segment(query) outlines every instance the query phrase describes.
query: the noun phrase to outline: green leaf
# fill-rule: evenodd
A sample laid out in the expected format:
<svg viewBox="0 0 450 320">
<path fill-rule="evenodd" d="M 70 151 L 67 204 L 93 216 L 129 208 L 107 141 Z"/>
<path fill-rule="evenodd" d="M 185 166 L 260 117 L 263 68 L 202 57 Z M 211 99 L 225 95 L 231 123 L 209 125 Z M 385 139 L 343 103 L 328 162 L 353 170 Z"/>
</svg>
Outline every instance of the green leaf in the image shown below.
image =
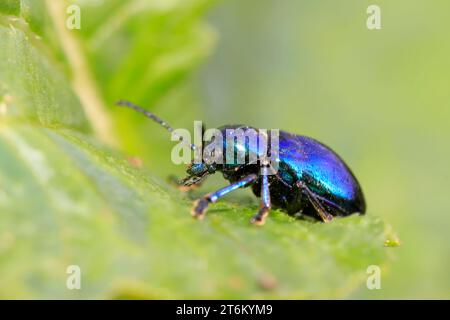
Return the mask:
<svg viewBox="0 0 450 320">
<path fill-rule="evenodd" d="M 190 203 L 169 187 L 151 178 L 147 173 L 137 170 L 80 134 L 65 130 L 54 130 L 25 125 L 17 126 L 1 125 L 0 130 L 0 173 L 1 249 L 0 271 L 2 275 L 0 297 L 35 298 L 97 298 L 114 297 L 119 298 L 296 298 L 343 297 L 365 279 L 365 271 L 368 265 L 384 265 L 387 254 L 383 244 L 385 238 L 383 222 L 374 217 L 351 217 L 324 224 L 297 220 L 277 211 L 273 211 L 265 227 L 257 228 L 248 223 L 257 208 L 221 203 L 212 207 L 204 221 L 196 221 L 189 216 Z M 79 265 L 82 271 L 82 291 L 69 291 L 65 286 L 68 265 Z"/>
<path fill-rule="evenodd" d="M 198 109 L 198 101 L 193 101 L 192 94 L 187 93 L 181 88 L 190 74 L 211 52 L 216 40 L 215 32 L 200 18 L 215 1 L 207 0 L 157 0 L 149 1 L 133 0 L 129 1 L 107 0 L 100 6 L 93 2 L 81 2 L 82 14 L 82 27 L 79 33 L 85 45 L 87 58 L 103 98 L 111 106 L 119 99 L 128 99 L 151 109 L 158 107 L 166 112 L 162 116 L 180 121 L 169 121 L 174 125 L 184 125 L 202 117 L 194 118 L 194 110 Z M 121 147 L 130 154 L 138 155 L 156 171 L 160 171 L 169 158 L 161 156 L 148 147 L 148 141 L 144 137 L 164 135 L 159 128 L 149 125 L 147 119 L 122 110 L 112 109 L 111 115 L 118 131 L 123 132 L 117 139 Z M 167 139 L 160 140 L 156 138 L 153 143 L 155 147 L 167 154 Z M 178 86 L 178 90 L 174 92 L 174 86 Z"/>
<path fill-rule="evenodd" d="M 65 60 L 55 60 L 54 47 L 45 36 L 37 37 L 24 18 L 0 17 L 0 154 L 0 298 L 303 298 L 344 297 L 366 280 L 366 268 L 370 265 L 385 266 L 390 253 L 383 245 L 388 237 L 384 223 L 372 215 L 339 219 L 327 224 L 298 220 L 274 209 L 263 229 L 248 224 L 258 206 L 224 202 L 212 205 L 204 221 L 193 220 L 189 214 L 191 201 L 177 190 L 156 178 L 152 172 L 134 166 L 119 152 L 100 143 L 90 129 L 93 119 L 88 120 L 63 66 Z M 66 285 L 70 264 L 81 267 L 81 290 L 69 290 Z M 170 40 L 171 52 L 184 51 L 189 38 L 180 28 L 179 40 Z M 188 9 L 175 1 L 175 9 L 165 12 L 164 21 L 177 25 L 180 11 Z M 178 83 L 170 74 L 174 69 L 163 69 L 149 77 L 153 79 L 165 78 L 166 85 L 173 87 Z M 153 32 L 163 38 L 163 28 Z M 198 19 L 186 19 L 186 27 Z M 10 14 L 3 5 L 1 12 Z M 151 95 L 157 97 L 160 88 Z M 124 75 L 131 71 L 124 67 Z"/>
<path fill-rule="evenodd" d="M 80 31 L 87 45 L 89 58 L 94 72 L 106 100 L 111 103 L 116 101 L 118 92 L 126 93 L 129 99 L 140 101 L 148 105 L 152 105 L 181 79 L 209 53 L 214 42 L 214 37 L 212 31 L 198 19 L 213 1 L 209 0 L 142 1 L 138 0 L 127 1 L 113 0 L 102 6 L 95 4 L 83 3 L 82 11 L 84 14 L 83 25 Z"/>
<path fill-rule="evenodd" d="M 3 0 L 1 4 L 0 5 L 0 12 L 5 14 L 16 15 L 16 16 L 19 15 L 21 6 L 20 1 L 21 0 Z"/>
</svg>

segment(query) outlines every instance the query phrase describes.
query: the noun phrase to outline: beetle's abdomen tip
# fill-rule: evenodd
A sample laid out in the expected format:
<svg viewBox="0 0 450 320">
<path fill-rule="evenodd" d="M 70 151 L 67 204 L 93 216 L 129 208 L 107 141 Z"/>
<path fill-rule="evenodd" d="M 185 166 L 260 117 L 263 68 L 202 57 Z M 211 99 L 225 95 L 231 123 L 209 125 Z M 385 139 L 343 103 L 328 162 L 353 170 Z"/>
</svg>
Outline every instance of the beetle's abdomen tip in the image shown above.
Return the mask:
<svg viewBox="0 0 450 320">
<path fill-rule="evenodd" d="M 357 212 L 358 212 L 362 215 L 364 215 L 366 212 L 366 203 L 363 195 L 361 193 L 361 195 L 357 204 Z"/>
</svg>

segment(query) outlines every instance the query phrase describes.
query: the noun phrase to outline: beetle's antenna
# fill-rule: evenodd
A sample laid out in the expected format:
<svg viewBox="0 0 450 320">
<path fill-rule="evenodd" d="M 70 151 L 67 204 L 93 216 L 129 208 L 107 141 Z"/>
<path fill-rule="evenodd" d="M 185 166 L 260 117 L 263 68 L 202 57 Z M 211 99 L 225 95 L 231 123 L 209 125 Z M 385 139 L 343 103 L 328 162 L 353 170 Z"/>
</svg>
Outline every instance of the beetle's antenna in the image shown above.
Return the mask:
<svg viewBox="0 0 450 320">
<path fill-rule="evenodd" d="M 190 148 L 195 151 L 196 150 L 196 146 L 184 140 L 183 137 L 174 134 L 174 129 L 165 121 L 160 118 L 154 114 L 137 105 L 134 104 L 129 101 L 125 100 L 121 100 L 116 103 L 116 105 L 130 108 L 138 112 L 143 114 L 147 117 L 154 121 L 165 128 L 170 133 L 176 137 L 178 136 L 178 140 L 183 142 L 189 145 Z"/>
</svg>

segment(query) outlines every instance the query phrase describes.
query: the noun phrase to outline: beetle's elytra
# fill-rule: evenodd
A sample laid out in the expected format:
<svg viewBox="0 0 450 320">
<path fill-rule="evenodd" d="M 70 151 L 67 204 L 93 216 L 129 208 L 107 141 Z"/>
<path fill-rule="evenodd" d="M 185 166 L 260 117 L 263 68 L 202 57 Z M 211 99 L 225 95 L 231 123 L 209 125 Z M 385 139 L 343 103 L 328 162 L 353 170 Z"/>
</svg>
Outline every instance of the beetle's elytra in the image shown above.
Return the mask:
<svg viewBox="0 0 450 320">
<path fill-rule="evenodd" d="M 272 206 L 280 208 L 292 215 L 299 213 L 327 222 L 331 221 L 335 216 L 345 216 L 355 213 L 364 214 L 366 207 L 364 197 L 359 183 L 349 168 L 341 158 L 327 146 L 311 138 L 279 131 L 278 169 L 275 175 L 264 174 L 265 165 L 259 162 L 239 164 L 235 162 L 219 164 L 209 162 L 190 164 L 187 170 L 188 176 L 180 181 L 180 185 L 187 187 L 198 185 L 208 176 L 217 172 L 222 172 L 224 178 L 230 181 L 229 185 L 215 192 L 209 193 L 195 202 L 192 211 L 192 215 L 197 218 L 203 218 L 209 204 L 215 202 L 225 195 L 237 189 L 251 186 L 254 194 L 262 199 L 258 213 L 250 220 L 253 224 L 263 225 Z M 172 127 L 155 115 L 138 106 L 126 101 L 120 101 L 117 105 L 131 108 L 145 115 L 163 126 L 170 131 L 173 131 Z M 227 129 L 251 129 L 251 127 L 242 125 L 227 125 L 218 129 L 225 135 Z M 238 141 L 233 147 L 237 149 L 245 149 L 246 154 L 257 152 L 247 143 L 240 145 Z M 224 150 L 228 141 L 224 140 Z"/>
</svg>

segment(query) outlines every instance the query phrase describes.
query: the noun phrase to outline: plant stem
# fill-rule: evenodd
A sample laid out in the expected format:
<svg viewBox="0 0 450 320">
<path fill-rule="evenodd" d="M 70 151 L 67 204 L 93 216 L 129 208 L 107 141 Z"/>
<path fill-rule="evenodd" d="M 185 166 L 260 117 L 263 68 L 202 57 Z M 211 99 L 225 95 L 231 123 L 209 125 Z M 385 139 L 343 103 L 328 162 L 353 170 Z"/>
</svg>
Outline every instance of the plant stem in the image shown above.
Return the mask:
<svg viewBox="0 0 450 320">
<path fill-rule="evenodd" d="M 59 0 L 46 0 L 47 7 L 54 24 L 63 50 L 68 60 L 73 74 L 72 83 L 73 87 L 79 98 L 89 121 L 96 135 L 104 142 L 110 145 L 116 145 L 117 141 L 113 134 L 111 119 L 108 114 L 95 82 L 92 76 L 87 62 L 85 58 L 81 47 L 74 34 L 77 30 L 70 30 L 66 28 L 65 22 L 66 2 Z"/>
</svg>

